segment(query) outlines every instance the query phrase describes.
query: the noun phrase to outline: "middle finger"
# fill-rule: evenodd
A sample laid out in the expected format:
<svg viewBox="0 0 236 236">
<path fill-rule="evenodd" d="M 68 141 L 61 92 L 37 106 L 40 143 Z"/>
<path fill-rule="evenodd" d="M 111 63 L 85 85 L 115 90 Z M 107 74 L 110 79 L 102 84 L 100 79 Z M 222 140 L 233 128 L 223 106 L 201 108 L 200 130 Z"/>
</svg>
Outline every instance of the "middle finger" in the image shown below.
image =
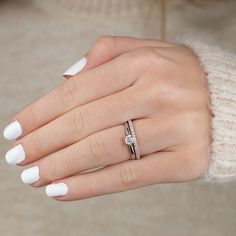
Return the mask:
<svg viewBox="0 0 236 236">
<path fill-rule="evenodd" d="M 15 159 L 24 160 L 16 163 L 20 165 L 26 165 L 51 153 L 57 151 L 82 139 L 93 133 L 103 129 L 117 125 L 126 121 L 131 115 L 138 119 L 143 113 L 140 104 L 136 99 L 136 91 L 133 86 L 120 92 L 81 106 L 71 111 L 29 134 L 17 141 L 17 145 L 6 154 L 6 158 L 9 160 Z"/>
</svg>

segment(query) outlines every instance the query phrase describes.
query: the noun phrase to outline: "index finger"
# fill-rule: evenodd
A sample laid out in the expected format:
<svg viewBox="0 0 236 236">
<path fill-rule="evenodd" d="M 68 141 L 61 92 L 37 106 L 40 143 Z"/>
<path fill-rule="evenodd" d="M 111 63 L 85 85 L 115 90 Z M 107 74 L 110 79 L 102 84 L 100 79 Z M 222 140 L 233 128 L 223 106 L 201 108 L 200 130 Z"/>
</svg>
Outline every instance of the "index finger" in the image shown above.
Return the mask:
<svg viewBox="0 0 236 236">
<path fill-rule="evenodd" d="M 108 36 L 102 36 L 97 39 L 92 45 L 89 50 L 82 59 L 69 68 L 63 75 L 67 79 L 71 78 L 82 71 L 89 70 L 107 62 L 116 57 L 124 53 L 137 48 L 142 47 L 148 46 L 165 47 L 169 47 L 174 44 L 168 42 L 155 39 L 142 39 L 133 37 L 121 36 L 112 36 L 106 35 Z"/>
<path fill-rule="evenodd" d="M 13 118 L 13 122 L 4 129 L 4 137 L 9 140 L 17 139 L 42 126 L 78 106 L 80 106 L 103 97 L 120 91 L 128 87 L 133 83 L 137 76 L 135 71 L 129 72 L 131 67 L 127 66 L 129 59 L 128 54 L 122 54 L 122 55 L 104 64 L 89 71 L 83 72 L 77 77 L 75 77 L 65 82 L 41 98 L 27 106 Z"/>
</svg>

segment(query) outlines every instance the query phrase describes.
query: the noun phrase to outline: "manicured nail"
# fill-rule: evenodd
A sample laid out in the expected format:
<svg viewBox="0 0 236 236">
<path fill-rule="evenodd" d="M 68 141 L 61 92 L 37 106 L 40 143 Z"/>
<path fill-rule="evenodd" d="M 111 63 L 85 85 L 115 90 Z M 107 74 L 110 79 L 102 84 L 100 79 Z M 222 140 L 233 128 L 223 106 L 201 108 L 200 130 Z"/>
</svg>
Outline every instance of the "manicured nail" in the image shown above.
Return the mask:
<svg viewBox="0 0 236 236">
<path fill-rule="evenodd" d="M 24 183 L 28 184 L 32 184 L 38 181 L 39 179 L 39 168 L 38 166 L 34 166 L 34 167 L 29 168 L 23 171 L 21 175 L 21 179 Z"/>
<path fill-rule="evenodd" d="M 18 138 L 18 137 L 22 135 L 22 128 L 19 122 L 18 121 L 14 121 L 5 128 L 3 134 L 5 138 L 5 139 L 9 140 L 13 140 Z"/>
<path fill-rule="evenodd" d="M 64 196 L 68 193 L 68 186 L 64 183 L 59 183 L 55 184 L 51 184 L 46 187 L 46 193 L 49 197 L 53 197 Z"/>
<path fill-rule="evenodd" d="M 87 62 L 87 59 L 84 57 L 81 59 L 67 70 L 68 71 L 64 72 L 63 76 L 70 75 L 68 76 L 73 76 L 80 72 L 83 69 Z"/>
<path fill-rule="evenodd" d="M 6 153 L 5 158 L 8 164 L 15 165 L 21 162 L 25 159 L 25 152 L 23 146 L 20 144 L 17 145 L 11 149 Z"/>
</svg>

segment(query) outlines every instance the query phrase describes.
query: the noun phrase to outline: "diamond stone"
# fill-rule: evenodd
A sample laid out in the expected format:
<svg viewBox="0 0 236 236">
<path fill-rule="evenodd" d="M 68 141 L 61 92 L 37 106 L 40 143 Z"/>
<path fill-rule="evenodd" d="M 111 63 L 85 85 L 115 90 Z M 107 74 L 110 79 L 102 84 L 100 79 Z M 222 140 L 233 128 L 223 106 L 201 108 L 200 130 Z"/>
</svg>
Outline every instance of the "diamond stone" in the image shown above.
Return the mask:
<svg viewBox="0 0 236 236">
<path fill-rule="evenodd" d="M 133 138 L 133 136 L 129 134 L 130 135 L 126 135 L 125 138 L 125 143 L 128 145 L 132 145 L 135 141 L 136 140 L 134 136 Z"/>
</svg>

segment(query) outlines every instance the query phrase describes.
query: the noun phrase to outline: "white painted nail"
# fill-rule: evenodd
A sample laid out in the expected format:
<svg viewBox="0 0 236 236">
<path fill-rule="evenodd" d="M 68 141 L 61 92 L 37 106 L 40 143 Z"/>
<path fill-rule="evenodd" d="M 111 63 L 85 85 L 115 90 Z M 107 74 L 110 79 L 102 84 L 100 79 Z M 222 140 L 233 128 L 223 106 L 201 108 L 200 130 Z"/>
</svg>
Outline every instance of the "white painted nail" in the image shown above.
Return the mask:
<svg viewBox="0 0 236 236">
<path fill-rule="evenodd" d="M 84 67 L 87 63 L 87 59 L 84 57 L 81 59 L 67 70 L 68 71 L 64 72 L 63 76 L 70 75 L 68 76 L 73 76 L 80 72 Z"/>
<path fill-rule="evenodd" d="M 68 186 L 64 183 L 59 183 L 55 184 L 51 184 L 46 187 L 46 193 L 49 197 L 53 197 L 64 196 L 68 193 Z"/>
<path fill-rule="evenodd" d="M 9 140 L 13 140 L 18 138 L 18 137 L 22 135 L 22 128 L 19 122 L 18 121 L 14 121 L 5 128 L 3 134 L 5 138 L 5 139 Z"/>
<path fill-rule="evenodd" d="M 28 184 L 32 184 L 38 181 L 39 179 L 39 168 L 38 166 L 34 166 L 34 167 L 29 168 L 25 170 L 21 173 L 21 179 L 24 183 Z"/>
<path fill-rule="evenodd" d="M 8 164 L 15 165 L 21 162 L 25 159 L 25 152 L 23 146 L 20 144 L 17 145 L 11 149 L 6 153 L 5 158 Z"/>
</svg>

